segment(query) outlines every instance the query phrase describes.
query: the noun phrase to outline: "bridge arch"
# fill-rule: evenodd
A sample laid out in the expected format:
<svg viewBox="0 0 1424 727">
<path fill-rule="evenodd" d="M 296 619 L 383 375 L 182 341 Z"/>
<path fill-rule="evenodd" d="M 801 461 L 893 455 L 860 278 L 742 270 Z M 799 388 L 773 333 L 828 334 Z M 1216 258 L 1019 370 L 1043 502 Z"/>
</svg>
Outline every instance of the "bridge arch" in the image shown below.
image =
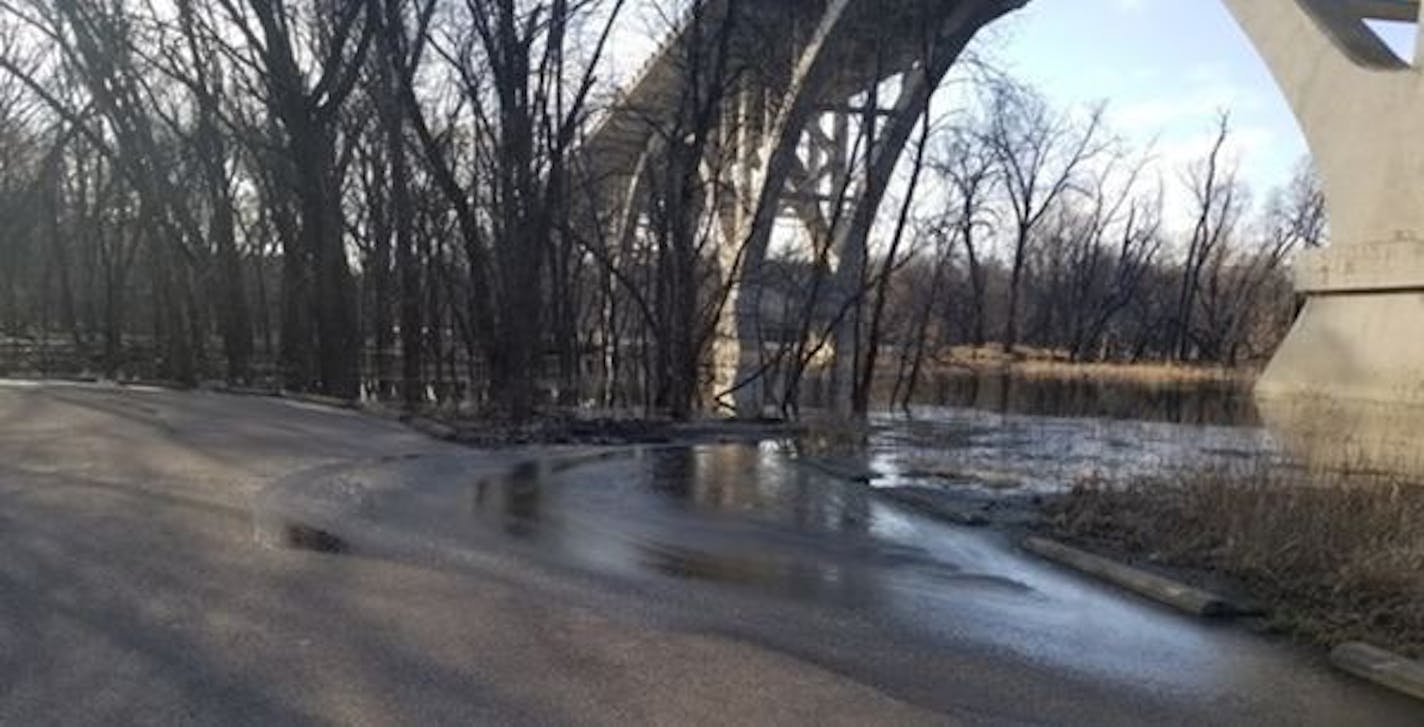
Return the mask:
<svg viewBox="0 0 1424 727">
<path fill-rule="evenodd" d="M 756 415 L 767 400 L 757 375 L 766 365 L 759 324 L 763 266 L 775 223 L 789 210 L 835 251 L 831 296 L 854 295 L 848 287 L 864 258 L 866 239 L 890 174 L 924 108 L 924 102 L 977 31 L 1028 0 L 795 0 L 785 3 L 712 0 L 706 17 L 723 23 L 732 12 L 754 13 L 748 25 L 794 46 L 781 65 L 759 69 L 755 81 L 724 106 L 736 163 L 723 172 L 730 200 L 722 203 L 723 268 L 734 280 L 721 335 L 735 343 L 721 353 L 719 390 L 734 392 L 738 412 Z M 1424 77 L 1415 65 L 1395 55 L 1364 23 L 1370 19 L 1419 21 L 1420 3 L 1403 0 L 1223 0 L 1270 68 L 1305 133 L 1325 183 L 1336 244 L 1297 263 L 1298 288 L 1310 297 L 1303 315 L 1261 383 L 1263 394 L 1298 399 L 1307 394 L 1424 402 L 1424 341 L 1407 323 L 1424 319 L 1424 143 Z M 631 90 L 625 106 L 611 114 L 591 143 L 606 174 L 618 175 L 647 163 L 652 149 L 646 127 L 677 84 L 676 71 L 654 61 Z M 821 133 L 821 120 L 829 113 L 840 130 L 847 116 L 863 113 L 878 133 L 849 165 L 845 133 Z M 892 77 L 900 79 L 896 99 L 877 108 L 852 108 L 852 97 Z M 630 220 L 640 196 L 633 191 L 618 196 L 619 220 Z M 831 376 L 845 383 L 844 359 Z M 1369 337 L 1411 342 L 1381 346 Z M 826 159 L 843 167 L 826 174 Z M 615 184 L 613 188 L 635 190 L 639 185 Z"/>
<path fill-rule="evenodd" d="M 728 199 L 719 205 L 721 239 L 719 262 L 730 289 L 720 329 L 716 390 L 730 393 L 739 414 L 757 414 L 766 400 L 761 374 L 767 364 L 760 319 L 765 258 L 778 221 L 789 215 L 833 254 L 827 298 L 832 309 L 854 295 L 864 263 L 866 240 L 891 175 L 931 95 L 974 34 L 987 23 L 1025 4 L 1026 0 L 795 0 L 785 3 L 711 0 L 700 7 L 700 38 L 708 35 L 706 26 L 733 23 L 734 47 L 768 37 L 787 42 L 792 50 L 771 62 L 761 56 L 756 68 L 740 68 L 740 86 L 726 97 L 720 122 L 734 162 L 720 171 Z M 590 177 L 604 187 L 602 223 L 623 235 L 633 228 L 646 188 L 639 180 L 660 144 L 658 130 L 670 126 L 666 105 L 679 100 L 677 58 L 686 54 L 691 33 L 683 30 L 670 39 L 591 138 L 586 156 Z M 845 390 L 851 377 L 847 357 L 841 356 L 832 379 L 833 388 Z M 893 98 L 881 98 L 881 89 L 893 89 Z M 850 335 L 844 324 L 837 326 L 839 337 Z M 856 139 L 847 131 L 858 126 Z"/>
</svg>

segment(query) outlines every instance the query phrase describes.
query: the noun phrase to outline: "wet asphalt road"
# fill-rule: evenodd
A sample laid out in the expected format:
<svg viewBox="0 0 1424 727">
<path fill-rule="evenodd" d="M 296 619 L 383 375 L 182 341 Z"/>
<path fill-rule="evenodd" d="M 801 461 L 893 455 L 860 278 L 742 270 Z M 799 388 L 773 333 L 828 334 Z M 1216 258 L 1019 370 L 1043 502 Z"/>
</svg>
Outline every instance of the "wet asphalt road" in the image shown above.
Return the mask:
<svg viewBox="0 0 1424 727">
<path fill-rule="evenodd" d="M 425 439 L 393 423 L 278 400 L 78 386 L 2 384 L 0 399 L 0 724 L 1177 724 L 1424 725 L 1421 706 L 1330 672 L 1315 655 L 1238 630 L 1194 621 L 1024 558 L 992 533 L 941 526 L 887 504 L 860 488 L 804 472 L 768 446 L 639 451 L 573 467 L 521 466 L 523 455 L 470 452 Z M 349 552 L 335 555 L 258 547 L 254 538 L 293 520 L 312 521 L 343 539 Z"/>
</svg>

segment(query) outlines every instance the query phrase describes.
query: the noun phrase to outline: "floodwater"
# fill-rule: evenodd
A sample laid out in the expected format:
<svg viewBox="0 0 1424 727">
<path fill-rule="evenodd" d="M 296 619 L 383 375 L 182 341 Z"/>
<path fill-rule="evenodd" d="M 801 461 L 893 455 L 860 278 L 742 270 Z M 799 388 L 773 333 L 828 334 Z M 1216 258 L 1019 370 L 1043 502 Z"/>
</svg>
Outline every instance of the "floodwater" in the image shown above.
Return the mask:
<svg viewBox="0 0 1424 727">
<path fill-rule="evenodd" d="M 1025 555 L 1003 531 L 947 525 L 881 496 L 875 488 L 907 485 L 1026 492 L 1058 487 L 1068 470 L 1147 470 L 1167 462 L 1248 459 L 1273 450 L 1259 427 L 1043 416 L 949 407 L 919 407 L 910 414 L 877 417 L 873 463 L 883 474 L 868 484 L 830 475 L 798 459 L 794 443 L 726 444 L 498 454 L 477 452 L 390 458 L 362 466 L 306 472 L 277 484 L 257 499 L 259 535 L 285 525 L 287 543 L 357 557 L 411 558 L 488 577 L 531 580 L 554 597 L 665 629 L 720 634 L 815 663 L 939 711 L 967 715 L 969 723 L 1174 724 L 1415 724 L 1415 706 L 1335 673 L 1309 654 L 1245 631 L 1192 619 Z M 934 455 L 941 467 L 932 474 L 911 471 Z"/>
<path fill-rule="evenodd" d="M 672 579 L 719 583 L 809 602 L 870 609 L 878 612 L 917 611 L 947 592 L 984 598 L 1021 597 L 1036 590 L 998 547 L 957 532 L 879 496 L 863 483 L 832 476 L 798 461 L 789 443 L 765 443 L 624 449 L 585 459 L 526 461 L 491 469 L 472 469 L 461 456 L 386 461 L 368 470 L 328 479 L 323 473 L 276 486 L 260 507 L 289 513 L 302 492 L 334 504 L 351 504 L 293 518 L 302 527 L 287 534 L 297 545 L 335 552 L 395 552 L 409 549 L 384 539 L 391 534 L 415 534 L 423 554 L 458 561 L 463 553 L 505 552 L 553 567 L 635 580 Z"/>
<path fill-rule="evenodd" d="M 1266 466 L 1293 466 L 1270 433 L 1261 426 L 1195 425 L 1127 419 L 1066 417 L 993 412 L 976 409 L 919 406 L 907 414 L 887 414 L 874 417 L 875 430 L 871 443 L 871 468 L 884 476 L 876 483 L 883 486 L 920 485 L 1043 492 L 1060 491 L 1084 481 L 1124 482 L 1139 478 L 1169 477 L 1176 474 Z"/>
<path fill-rule="evenodd" d="M 1294 651 L 1243 631 L 1206 625 L 1025 556 L 996 531 L 944 525 L 879 496 L 867 485 L 830 476 L 797 461 L 783 444 L 768 443 L 627 449 L 575 461 L 543 460 L 490 468 L 475 455 L 446 455 L 387 460 L 369 468 L 287 481 L 278 491 L 290 506 L 294 488 L 315 487 L 319 496 L 348 502 L 316 525 L 332 551 L 359 557 L 417 557 L 447 566 L 528 575 L 537 571 L 561 584 L 580 583 L 637 600 L 601 606 L 686 629 L 727 634 L 830 666 L 941 709 L 973 709 L 979 723 L 1018 723 L 1032 715 L 1060 714 L 1058 702 L 1072 693 L 1077 724 L 1140 724 L 1151 715 L 1172 714 L 1181 723 L 1258 724 L 1338 724 L 1349 715 L 1369 714 L 1377 724 L 1409 724 L 1408 708 L 1338 676 Z M 281 510 L 284 501 L 266 497 L 260 506 Z M 265 516 L 293 517 L 291 509 Z"/>
<path fill-rule="evenodd" d="M 1146 381 L 1079 376 L 1024 376 L 1004 373 L 948 374 L 934 377 L 918 388 L 914 400 L 918 405 L 974 409 L 993 412 L 1058 417 L 1144 420 L 1194 425 L 1253 427 L 1262 424 L 1248 382 L 1224 380 L 1178 381 Z"/>
<path fill-rule="evenodd" d="M 993 602 L 1041 599 L 1038 571 L 981 534 L 952 529 L 880 497 L 865 484 L 834 477 L 797 461 L 786 444 L 766 443 L 643 448 L 570 461 L 530 461 L 464 476 L 461 457 L 389 461 L 375 477 L 388 479 L 385 486 L 366 488 L 360 480 L 373 473 L 343 476 L 324 496 L 359 500 L 356 516 L 362 527 L 331 521 L 320 526 L 325 550 L 356 553 L 400 550 L 370 532 L 417 534 L 426 554 L 458 560 L 463 552 L 505 552 L 549 566 L 632 580 L 686 580 L 720 584 L 817 604 L 834 604 L 919 621 L 939 603 L 977 599 Z"/>
<path fill-rule="evenodd" d="M 1261 421 L 1245 384 L 1224 382 L 1154 383 L 1069 379 L 958 376 L 941 379 L 918 398 L 923 404 L 873 417 L 870 468 L 882 475 L 875 483 L 880 486 L 929 487 L 1002 495 L 1061 491 L 1083 481 L 1120 482 L 1210 470 L 1295 466 Z"/>
<path fill-rule="evenodd" d="M 1074 381 L 1055 394 L 1041 379 L 1000 401 L 1019 402 L 1013 407 L 925 406 L 874 416 L 869 458 L 859 465 L 874 475 L 869 484 L 836 477 L 798 462 L 794 442 L 611 449 L 589 461 L 532 460 L 489 471 L 469 471 L 456 461 L 416 461 L 390 470 L 407 480 L 365 490 L 341 479 L 335 491 L 318 493 L 318 499 L 353 500 L 350 492 L 361 491 L 357 508 L 366 518 L 477 548 L 512 546 L 547 562 L 625 576 L 655 575 L 755 585 L 760 589 L 833 600 L 877 600 L 886 582 L 940 583 L 968 578 L 986 588 L 1015 590 L 1024 586 L 1011 575 L 969 572 L 934 553 L 939 531 L 876 494 L 876 488 L 929 488 L 996 499 L 1061 491 L 1083 480 L 1113 481 L 1267 462 L 1289 464 L 1269 434 L 1236 401 L 1242 392 L 1213 388 L 1214 394 L 1180 392 L 1139 399 L 1137 410 L 1156 413 L 1148 418 L 1058 415 L 1069 402 L 1092 401 Z M 1236 423 L 1182 423 L 1168 415 L 1211 411 L 1220 417 L 1235 410 L 1246 418 Z M 1004 411 L 1050 401 L 1053 414 Z"/>
<path fill-rule="evenodd" d="M 528 462 L 412 499 L 398 492 L 373 505 L 386 522 L 420 523 L 424 531 L 475 547 L 489 547 L 499 539 L 537 560 L 626 577 L 672 577 L 752 586 L 760 590 L 821 601 L 861 602 L 878 598 L 871 574 L 929 574 L 935 578 L 962 577 L 912 539 L 904 516 L 878 500 L 864 485 L 828 477 L 796 463 L 776 443 L 758 445 L 732 444 L 679 448 L 648 448 L 574 467 Z"/>
</svg>

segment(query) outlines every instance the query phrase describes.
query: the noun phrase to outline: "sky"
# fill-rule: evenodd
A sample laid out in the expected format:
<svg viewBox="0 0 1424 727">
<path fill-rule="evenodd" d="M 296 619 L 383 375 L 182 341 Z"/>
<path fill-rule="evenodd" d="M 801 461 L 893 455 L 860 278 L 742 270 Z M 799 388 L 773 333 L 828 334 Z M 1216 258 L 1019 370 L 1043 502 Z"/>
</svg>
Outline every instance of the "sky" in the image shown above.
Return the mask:
<svg viewBox="0 0 1424 727">
<path fill-rule="evenodd" d="M 1224 110 L 1231 114 L 1237 161 L 1242 178 L 1261 196 L 1288 179 L 1297 162 L 1308 154 L 1301 132 L 1267 68 L 1220 0 L 1032 0 L 1027 7 L 986 30 L 977 43 L 984 53 L 1015 76 L 1030 81 L 1058 104 L 1081 107 L 1106 100 L 1110 121 L 1120 134 L 1140 144 L 1152 144 L 1164 169 L 1174 168 L 1207 152 L 1218 112 Z M 1376 31 L 1408 59 L 1413 55 L 1413 26 L 1381 23 Z"/>
</svg>

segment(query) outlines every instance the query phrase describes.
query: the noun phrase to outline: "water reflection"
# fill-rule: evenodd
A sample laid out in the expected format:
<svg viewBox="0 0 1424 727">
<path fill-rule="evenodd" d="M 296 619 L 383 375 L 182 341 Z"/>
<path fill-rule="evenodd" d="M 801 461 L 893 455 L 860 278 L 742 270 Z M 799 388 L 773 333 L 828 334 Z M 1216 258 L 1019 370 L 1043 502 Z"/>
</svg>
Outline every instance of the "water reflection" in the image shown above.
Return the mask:
<svg viewBox="0 0 1424 727">
<path fill-rule="evenodd" d="M 1405 403 L 1300 395 L 1267 395 L 1259 396 L 1259 404 L 1269 426 L 1303 464 L 1327 476 L 1344 477 L 1364 477 L 1375 476 L 1417 483 L 1424 479 L 1424 450 L 1420 446 L 1419 432 L 1424 431 L 1424 407 Z"/>
<path fill-rule="evenodd" d="M 472 458 L 444 455 L 391 464 L 373 483 L 407 483 L 400 487 L 375 487 L 340 534 L 353 536 L 353 552 L 413 555 L 498 574 L 513 569 L 561 584 L 574 571 L 579 584 L 594 583 L 634 594 L 655 619 L 664 603 L 674 606 L 679 627 L 751 635 L 778 649 L 802 642 L 781 640 L 784 633 L 829 638 L 831 650 L 848 650 L 848 659 L 866 659 L 840 638 L 847 627 L 865 628 L 885 659 L 902 659 L 908 670 L 962 653 L 981 665 L 981 654 L 1008 654 L 1020 664 L 1070 675 L 1072 684 L 1109 683 L 1116 694 L 1167 688 L 1208 704 L 1308 681 L 1311 695 L 1329 685 L 1250 639 L 1170 615 L 1119 593 L 1025 557 L 992 532 L 944 526 L 871 496 L 864 485 L 837 480 L 791 462 L 775 446 L 720 445 L 677 450 L 648 450 L 571 469 L 530 464 L 494 476 L 474 478 Z M 851 618 L 824 619 L 826 605 L 848 607 Z M 912 655 L 933 653 L 924 663 Z"/>
<path fill-rule="evenodd" d="M 527 462 L 518 465 L 506 476 L 495 481 L 485 478 L 478 479 L 473 488 L 472 514 L 478 518 L 492 518 L 501 524 L 505 532 L 511 535 L 523 537 L 534 535 L 543 514 L 544 494 L 544 478 L 539 462 Z"/>
<path fill-rule="evenodd" d="M 1080 377 L 1025 376 L 1006 373 L 940 374 L 920 388 L 914 403 L 924 405 L 962 407 L 998 412 L 1063 417 L 1131 419 L 1202 425 L 1258 426 L 1261 420 L 1252 397 L 1249 384 L 1243 381 L 1141 381 Z"/>
<path fill-rule="evenodd" d="M 873 603 L 885 587 L 876 581 L 887 570 L 916 570 L 943 585 L 947 566 L 903 538 L 901 516 L 876 501 L 863 485 L 833 479 L 793 463 L 774 445 L 720 445 L 689 448 L 642 450 L 628 458 L 562 471 L 531 463 L 518 467 L 507 476 L 480 479 L 470 486 L 469 522 L 478 531 L 497 532 L 523 542 L 545 558 L 603 571 L 713 581 L 801 598 L 860 605 Z"/>
<path fill-rule="evenodd" d="M 1083 480 L 1126 481 L 1182 473 L 1265 464 L 1290 464 L 1272 436 L 1260 426 L 1226 426 L 1108 418 L 1070 417 L 988 412 L 976 409 L 948 407 L 915 407 L 907 414 L 884 414 L 873 419 L 877 426 L 871 441 L 871 467 L 886 476 L 876 482 L 882 486 L 964 487 L 1001 493 L 1013 490 L 1044 492 L 1064 490 Z"/>
</svg>

